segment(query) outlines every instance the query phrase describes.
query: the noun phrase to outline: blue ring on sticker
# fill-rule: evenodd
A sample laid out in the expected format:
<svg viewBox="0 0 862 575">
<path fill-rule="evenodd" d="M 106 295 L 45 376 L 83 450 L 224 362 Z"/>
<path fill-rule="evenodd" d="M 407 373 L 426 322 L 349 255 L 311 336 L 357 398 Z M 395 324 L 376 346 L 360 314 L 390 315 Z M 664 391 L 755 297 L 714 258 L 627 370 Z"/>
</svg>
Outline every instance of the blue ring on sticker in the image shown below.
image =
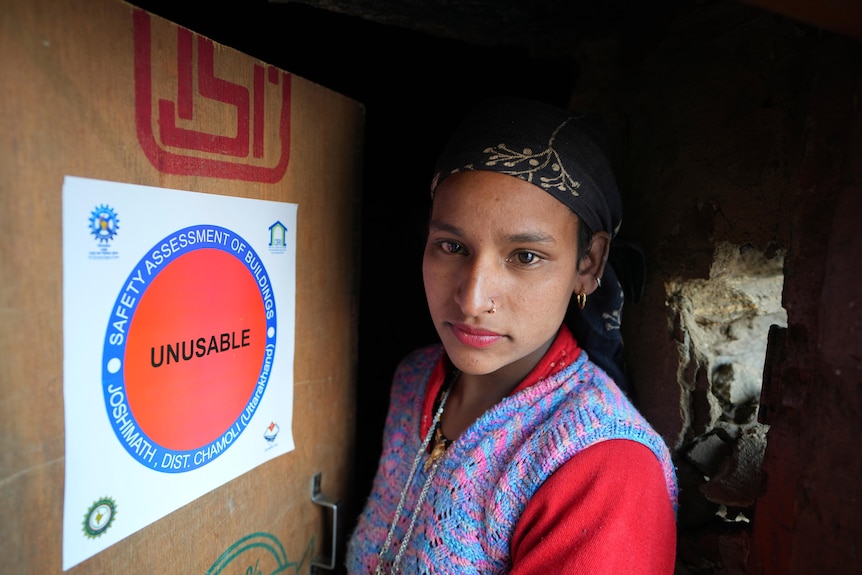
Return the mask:
<svg viewBox="0 0 862 575">
<path fill-rule="evenodd" d="M 262 260 L 247 241 L 227 228 L 211 225 L 195 225 L 176 231 L 156 243 L 138 263 L 123 283 L 124 288 L 117 297 L 112 308 L 104 341 L 102 363 L 102 383 L 106 412 L 117 439 L 134 459 L 146 467 L 167 473 L 184 473 L 207 465 L 225 453 L 237 440 L 261 403 L 254 398 L 263 396 L 271 375 L 277 334 L 277 312 L 271 282 Z M 130 325 L 142 295 L 155 277 L 170 263 L 183 255 L 199 249 L 219 249 L 236 257 L 238 252 L 226 241 L 217 241 L 218 237 L 243 242 L 246 251 L 252 255 L 251 261 L 237 257 L 254 277 L 266 309 L 266 349 L 255 389 L 251 394 L 245 408 L 232 424 L 216 440 L 189 450 L 175 450 L 157 444 L 141 428 L 128 405 L 123 366 L 126 344 L 126 332 L 118 329 L 117 325 Z M 169 251 L 167 255 L 160 251 L 160 247 L 176 238 L 185 238 L 185 244 Z M 180 468 L 159 466 L 159 462 L 183 457 L 188 464 Z M 130 302 L 125 290 L 133 280 L 137 280 L 136 288 L 141 292 Z M 127 309 L 128 317 L 121 317 L 125 324 L 114 321 L 119 308 Z M 154 264 L 149 257 L 156 252 L 162 254 L 158 263 Z M 207 452 L 207 457 L 194 458 L 200 452 Z M 158 268 L 154 274 L 150 274 L 154 268 Z"/>
</svg>

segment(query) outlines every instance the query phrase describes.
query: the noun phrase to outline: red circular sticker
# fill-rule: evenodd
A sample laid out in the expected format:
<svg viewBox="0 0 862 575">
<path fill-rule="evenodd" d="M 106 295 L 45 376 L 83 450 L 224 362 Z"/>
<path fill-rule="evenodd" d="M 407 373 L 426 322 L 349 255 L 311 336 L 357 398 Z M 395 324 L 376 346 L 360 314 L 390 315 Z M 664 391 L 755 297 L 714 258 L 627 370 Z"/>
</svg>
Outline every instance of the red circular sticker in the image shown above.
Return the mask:
<svg viewBox="0 0 862 575">
<path fill-rule="evenodd" d="M 268 276 L 259 257 L 243 239 L 226 229 L 213 226 L 194 226 L 171 235 L 138 263 L 117 299 L 105 339 L 103 377 L 105 401 L 114 431 L 128 452 L 146 466 L 172 473 L 195 469 L 218 457 L 240 436 L 260 404 L 272 369 L 276 336 L 275 298 Z"/>
<path fill-rule="evenodd" d="M 256 386 L 264 351 L 265 316 L 259 289 L 243 264 L 233 256 L 220 250 L 204 249 L 182 255 L 166 267 L 153 281 L 142 298 L 130 326 L 125 357 L 125 381 L 129 405 L 142 429 L 157 443 L 170 449 L 181 450 L 193 449 L 216 439 L 240 416 Z"/>
</svg>

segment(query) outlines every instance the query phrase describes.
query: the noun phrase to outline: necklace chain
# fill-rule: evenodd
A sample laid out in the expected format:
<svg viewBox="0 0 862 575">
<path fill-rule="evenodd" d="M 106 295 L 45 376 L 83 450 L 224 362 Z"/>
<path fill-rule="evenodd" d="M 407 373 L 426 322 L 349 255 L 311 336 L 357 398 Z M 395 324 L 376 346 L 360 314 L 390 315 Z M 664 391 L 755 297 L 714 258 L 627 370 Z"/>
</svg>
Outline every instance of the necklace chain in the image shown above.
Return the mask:
<svg viewBox="0 0 862 575">
<path fill-rule="evenodd" d="M 374 575 L 385 575 L 384 566 L 384 556 L 389 550 L 391 546 L 395 529 L 402 513 L 407 494 L 420 463 L 436 430 L 452 385 L 450 384 L 445 391 L 426 435 L 416 454 L 409 474 L 401 493 L 397 507 L 383 546 L 378 554 L 378 563 Z M 389 570 L 390 575 L 397 573 L 398 566 L 406 549 L 413 532 L 417 518 L 431 485 L 432 480 L 436 474 L 440 461 L 439 455 L 433 462 L 412 513 L 410 523 Z"/>
</svg>

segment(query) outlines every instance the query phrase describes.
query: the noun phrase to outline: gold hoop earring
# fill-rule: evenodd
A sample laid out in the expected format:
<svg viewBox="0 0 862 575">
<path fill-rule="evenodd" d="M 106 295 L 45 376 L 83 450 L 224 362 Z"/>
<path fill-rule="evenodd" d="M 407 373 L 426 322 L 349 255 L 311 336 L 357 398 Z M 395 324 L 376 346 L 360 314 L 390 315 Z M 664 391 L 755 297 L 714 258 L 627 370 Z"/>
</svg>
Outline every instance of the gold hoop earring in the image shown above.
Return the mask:
<svg viewBox="0 0 862 575">
<path fill-rule="evenodd" d="M 580 310 L 583 310 L 585 307 L 587 299 L 587 295 L 585 289 L 583 287 L 576 297 L 578 306 Z"/>
</svg>

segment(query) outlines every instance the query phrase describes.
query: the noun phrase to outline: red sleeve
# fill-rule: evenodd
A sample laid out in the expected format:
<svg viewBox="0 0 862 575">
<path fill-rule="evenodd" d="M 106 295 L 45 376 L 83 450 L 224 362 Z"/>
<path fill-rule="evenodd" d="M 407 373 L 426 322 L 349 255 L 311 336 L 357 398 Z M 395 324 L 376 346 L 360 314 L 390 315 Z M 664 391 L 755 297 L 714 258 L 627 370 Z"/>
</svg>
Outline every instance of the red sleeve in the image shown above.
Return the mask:
<svg viewBox="0 0 862 575">
<path fill-rule="evenodd" d="M 544 483 L 529 502 L 514 531 L 511 550 L 513 565 L 510 575 L 584 574 L 597 575 L 673 575 L 676 547 L 676 521 L 659 461 L 648 447 L 636 442 L 621 439 L 601 442 L 586 449 L 567 462 Z"/>
</svg>

